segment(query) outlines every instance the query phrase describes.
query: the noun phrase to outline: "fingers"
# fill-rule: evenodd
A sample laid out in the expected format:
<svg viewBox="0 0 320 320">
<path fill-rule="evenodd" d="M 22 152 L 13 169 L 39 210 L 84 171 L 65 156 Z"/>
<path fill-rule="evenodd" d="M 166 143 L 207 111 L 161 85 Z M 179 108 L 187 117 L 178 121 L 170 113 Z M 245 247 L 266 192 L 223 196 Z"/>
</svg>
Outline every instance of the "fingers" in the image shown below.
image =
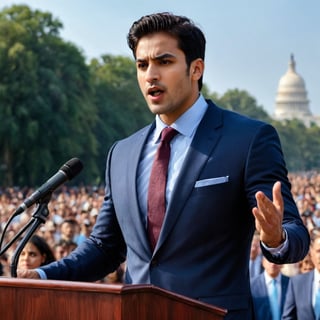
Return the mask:
<svg viewBox="0 0 320 320">
<path fill-rule="evenodd" d="M 261 222 L 265 222 L 269 220 L 274 214 L 274 207 L 272 202 L 264 193 L 260 191 L 256 193 L 257 207 L 253 209 L 253 212 L 256 218 L 257 219 Z"/>
<path fill-rule="evenodd" d="M 271 247 L 276 247 L 280 244 L 282 237 L 282 224 L 284 204 L 283 198 L 281 192 L 281 182 L 276 182 L 272 189 L 272 200 L 269 199 L 264 193 L 260 191 L 256 193 L 257 206 L 251 210 L 255 218 L 256 229 L 260 232 L 260 239 L 266 244 Z"/>
<path fill-rule="evenodd" d="M 281 192 L 281 183 L 278 181 L 274 184 L 273 189 L 273 203 L 276 208 L 279 212 L 283 212 L 284 207 L 284 203 L 283 198 Z"/>
<path fill-rule="evenodd" d="M 260 191 L 256 193 L 257 207 L 253 209 L 253 212 L 255 216 L 259 216 L 260 218 L 264 220 L 268 220 L 269 218 L 273 218 L 276 213 L 283 213 L 284 205 L 283 196 L 282 198 L 281 189 L 281 184 L 278 180 L 274 185 L 272 191 L 272 195 L 273 199 L 272 200 L 267 197 L 264 193 Z"/>
<path fill-rule="evenodd" d="M 20 278 L 38 279 L 40 279 L 39 273 L 34 270 L 28 270 L 18 269 L 17 272 L 17 277 Z"/>
</svg>

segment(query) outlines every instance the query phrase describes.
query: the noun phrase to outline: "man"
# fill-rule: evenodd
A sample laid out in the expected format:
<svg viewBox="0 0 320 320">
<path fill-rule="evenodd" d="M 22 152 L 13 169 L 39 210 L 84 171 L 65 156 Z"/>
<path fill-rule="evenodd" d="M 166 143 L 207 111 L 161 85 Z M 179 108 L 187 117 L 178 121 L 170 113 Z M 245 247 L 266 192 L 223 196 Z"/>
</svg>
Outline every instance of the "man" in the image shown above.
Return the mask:
<svg viewBox="0 0 320 320">
<path fill-rule="evenodd" d="M 289 277 L 285 276 L 281 274 L 281 265 L 275 264 L 269 261 L 263 256 L 262 263 L 265 271 L 254 278 L 251 283 L 251 290 L 253 299 L 255 316 L 255 320 L 280 320 L 283 309 L 285 298 L 289 280 Z"/>
<path fill-rule="evenodd" d="M 70 243 L 75 242 L 74 240 L 76 235 L 78 224 L 78 222 L 74 219 L 70 218 L 66 218 L 61 224 L 60 229 L 60 237 L 58 242 L 61 241 L 65 242 L 66 243 Z"/>
<path fill-rule="evenodd" d="M 316 229 L 311 234 L 310 256 L 315 267 L 314 270 L 291 277 L 289 283 L 282 319 L 287 320 L 316 320 L 320 319 L 320 290 L 319 292 L 320 284 L 320 229 Z"/>
<path fill-rule="evenodd" d="M 157 116 L 153 123 L 125 139 L 114 144 L 109 153 L 106 171 L 106 195 L 91 236 L 68 257 L 40 271 L 43 278 L 94 281 L 113 271 L 126 259 L 125 283 L 144 284 L 149 283 L 229 310 L 226 319 L 252 319 L 252 307 L 248 269 L 250 245 L 255 226 L 260 233 L 264 254 L 277 263 L 294 262 L 302 259 L 307 252 L 309 243 L 308 233 L 303 225 L 292 197 L 278 137 L 275 131 L 271 126 L 219 108 L 212 101 L 206 101 L 200 93 L 204 68 L 205 39 L 203 33 L 187 18 L 165 13 L 144 16 L 132 26 L 129 32 L 128 41 L 136 62 L 138 83 L 150 109 Z M 171 152 L 166 189 L 166 211 L 162 227 L 155 220 L 153 204 L 160 202 L 160 190 L 150 191 L 154 185 L 152 162 L 158 146 L 171 146 Z M 160 132 L 167 127 L 174 128 L 178 132 L 170 142 L 159 142 Z M 39 277 L 36 271 L 18 276 Z M 152 183 L 148 193 L 150 175 Z M 158 239 L 154 232 L 155 228 L 159 234 Z M 157 199 L 148 202 L 153 196 Z"/>
<path fill-rule="evenodd" d="M 310 253 L 308 253 L 303 260 L 300 261 L 298 265 L 298 273 L 305 273 L 314 270 L 314 264 L 310 255 Z"/>
</svg>

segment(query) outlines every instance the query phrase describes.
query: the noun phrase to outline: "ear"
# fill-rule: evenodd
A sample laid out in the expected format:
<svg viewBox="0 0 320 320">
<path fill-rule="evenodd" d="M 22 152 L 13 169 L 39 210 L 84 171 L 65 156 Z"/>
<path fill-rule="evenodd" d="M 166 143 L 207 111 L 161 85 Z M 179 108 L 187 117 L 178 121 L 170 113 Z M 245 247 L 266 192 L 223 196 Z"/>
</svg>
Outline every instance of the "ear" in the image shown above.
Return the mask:
<svg viewBox="0 0 320 320">
<path fill-rule="evenodd" d="M 204 61 L 200 58 L 193 60 L 190 66 L 190 73 L 192 80 L 197 81 L 203 76 L 204 68 Z"/>
</svg>

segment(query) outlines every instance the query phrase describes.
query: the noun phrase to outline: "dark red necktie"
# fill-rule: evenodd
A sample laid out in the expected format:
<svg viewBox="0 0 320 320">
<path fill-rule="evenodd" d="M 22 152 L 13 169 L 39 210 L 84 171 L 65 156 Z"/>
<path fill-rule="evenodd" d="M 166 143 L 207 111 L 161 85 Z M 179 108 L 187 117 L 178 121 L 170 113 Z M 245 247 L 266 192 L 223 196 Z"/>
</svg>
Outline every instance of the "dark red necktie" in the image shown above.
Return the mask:
<svg viewBox="0 0 320 320">
<path fill-rule="evenodd" d="M 150 242 L 152 249 L 154 249 L 159 236 L 165 213 L 166 209 L 166 187 L 168 167 L 170 156 L 170 142 L 173 138 L 178 132 L 174 128 L 166 127 L 161 133 L 161 141 L 156 153 L 152 167 L 151 172 L 149 183 L 148 196 L 148 233 Z"/>
</svg>

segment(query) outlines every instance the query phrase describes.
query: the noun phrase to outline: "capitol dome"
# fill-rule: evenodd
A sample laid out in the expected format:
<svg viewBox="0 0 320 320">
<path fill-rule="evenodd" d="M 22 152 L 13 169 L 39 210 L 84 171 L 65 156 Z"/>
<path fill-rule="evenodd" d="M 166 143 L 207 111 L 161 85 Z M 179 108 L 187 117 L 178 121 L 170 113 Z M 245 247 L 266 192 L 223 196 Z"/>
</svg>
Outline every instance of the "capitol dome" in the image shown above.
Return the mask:
<svg viewBox="0 0 320 320">
<path fill-rule="evenodd" d="M 287 72 L 280 78 L 276 99 L 276 102 L 274 118 L 278 120 L 295 119 L 299 119 L 303 121 L 312 116 L 311 112 L 309 108 L 309 101 L 307 98 L 307 93 L 304 80 L 298 73 L 297 75 L 295 68 L 296 64 L 293 55 L 291 55 Z"/>
</svg>

